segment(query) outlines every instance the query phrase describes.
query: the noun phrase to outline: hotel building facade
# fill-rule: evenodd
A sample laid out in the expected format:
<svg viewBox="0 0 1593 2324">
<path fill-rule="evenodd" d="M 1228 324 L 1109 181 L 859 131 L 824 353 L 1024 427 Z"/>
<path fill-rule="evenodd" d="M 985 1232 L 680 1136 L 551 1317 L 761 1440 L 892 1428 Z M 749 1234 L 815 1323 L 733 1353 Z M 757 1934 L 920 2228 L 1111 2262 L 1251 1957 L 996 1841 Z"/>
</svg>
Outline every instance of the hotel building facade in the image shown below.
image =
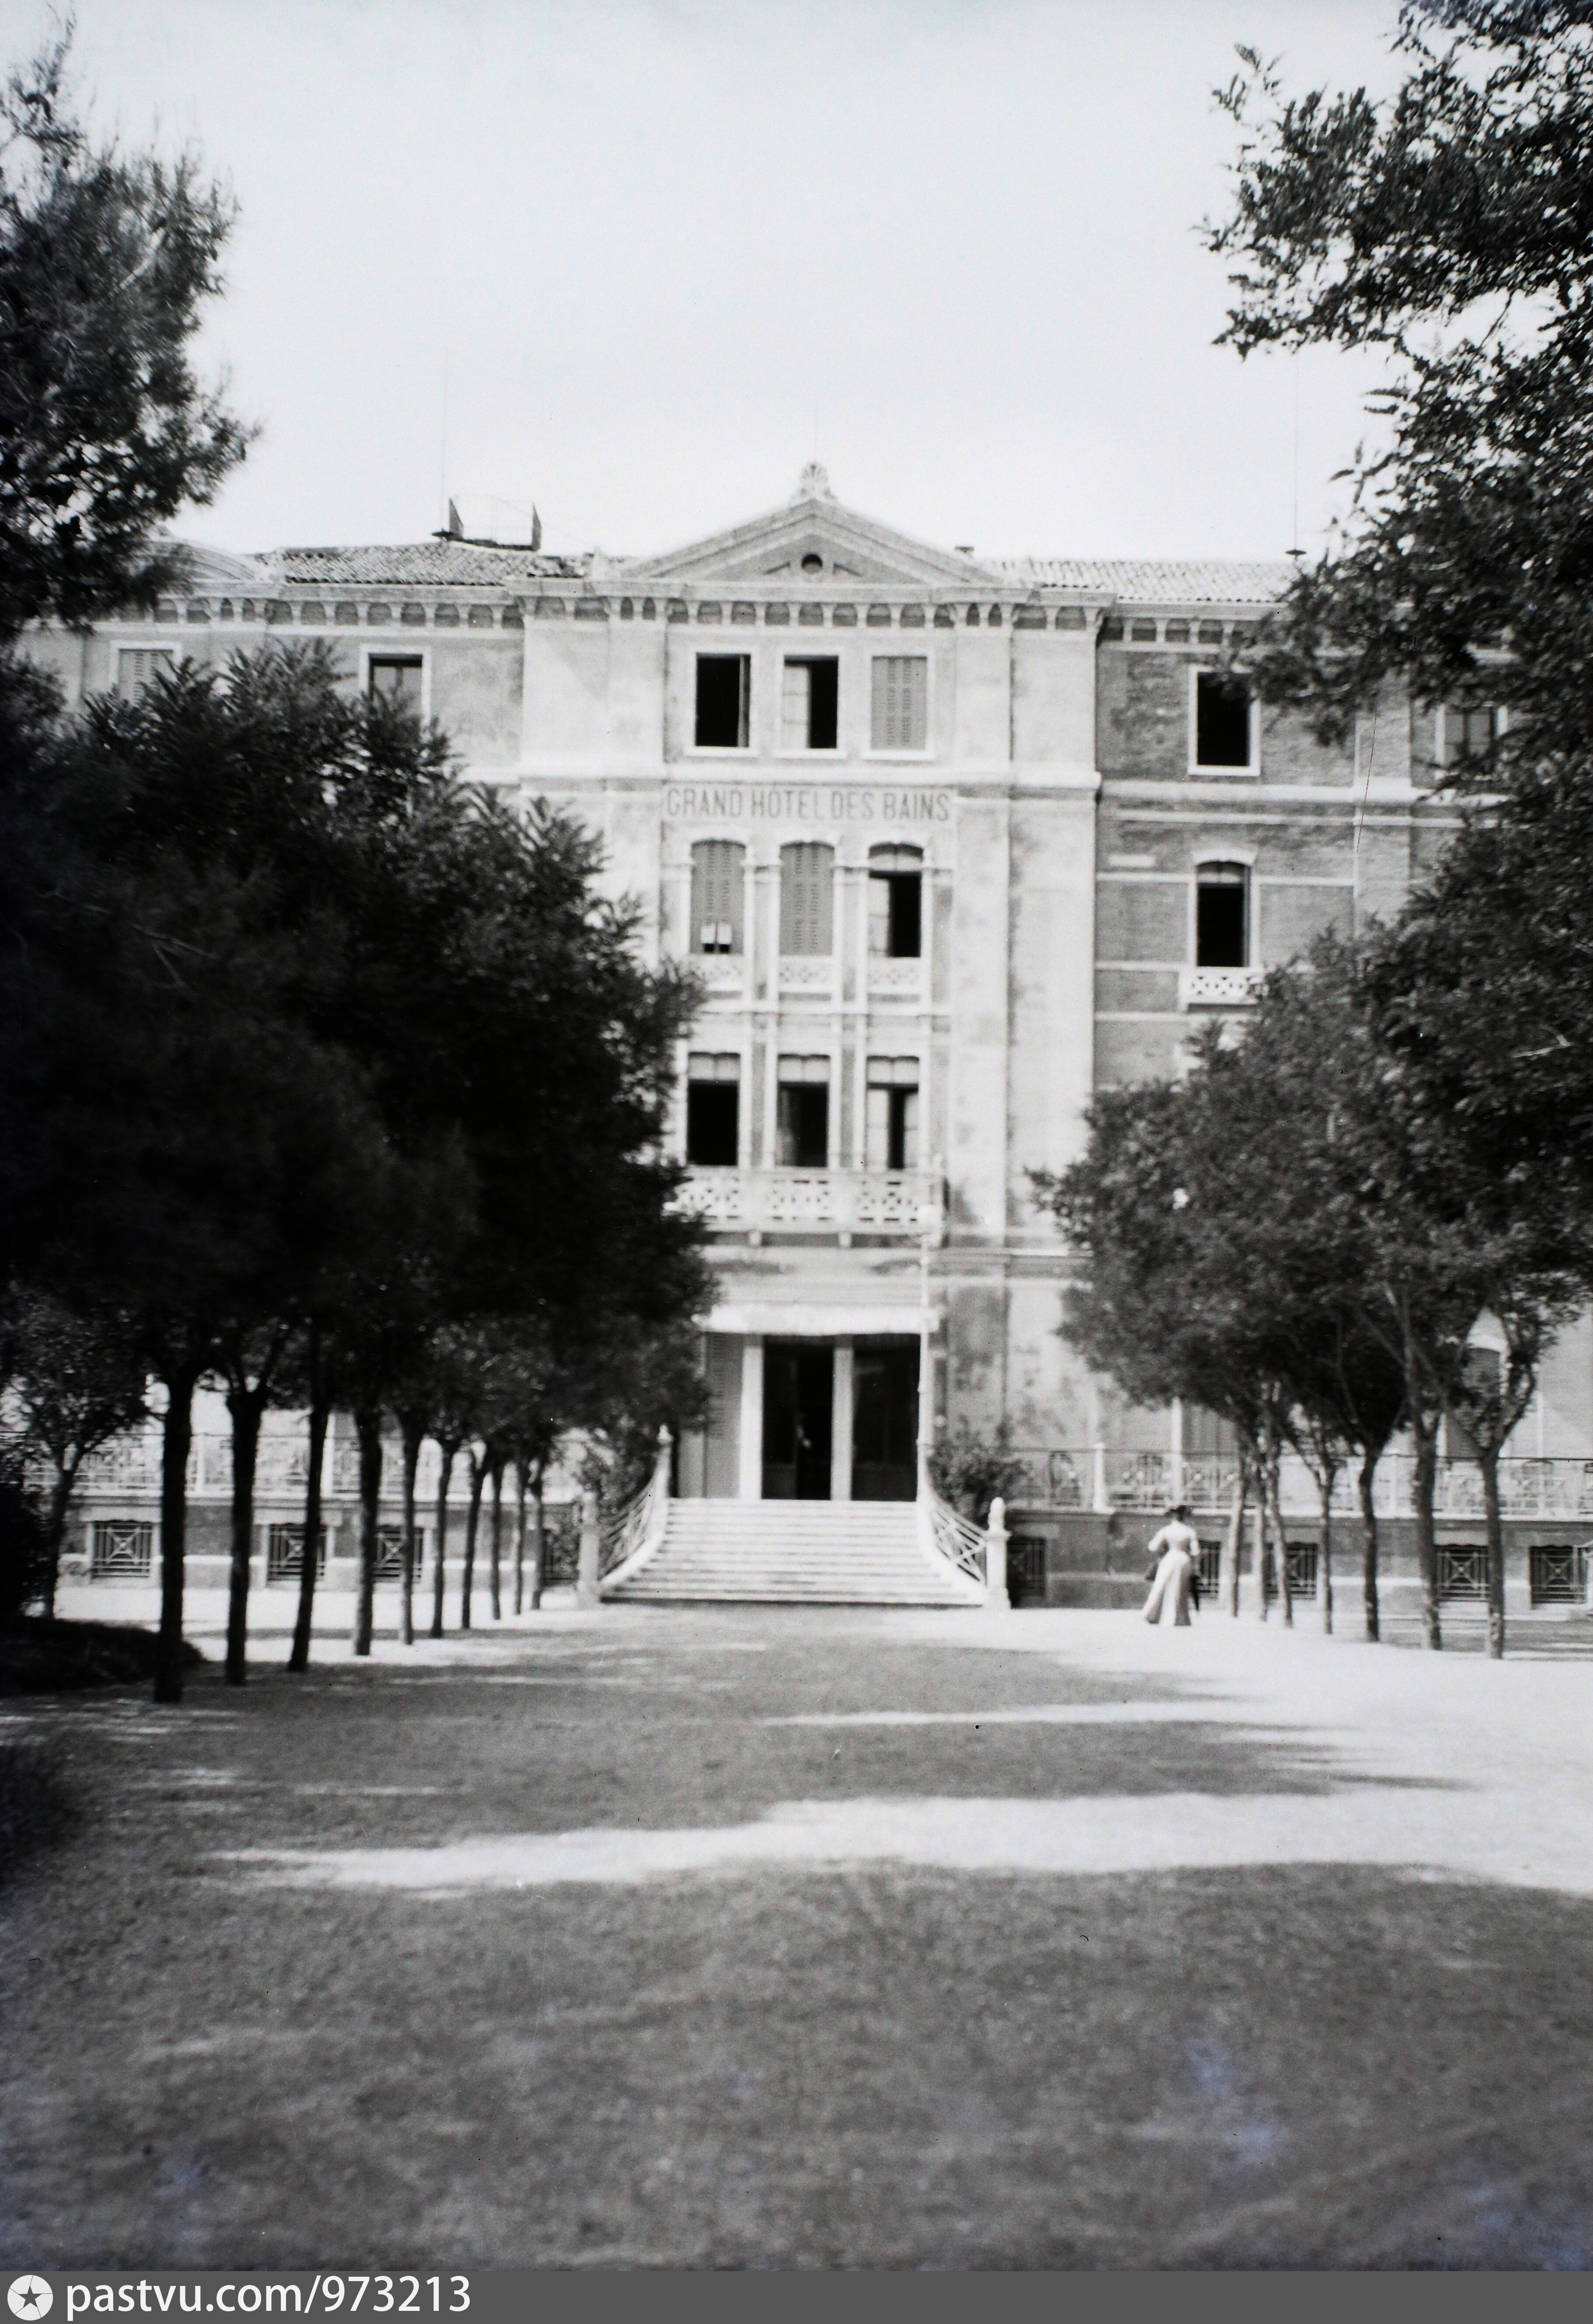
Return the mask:
<svg viewBox="0 0 1593 2324">
<path fill-rule="evenodd" d="M 705 998 L 680 1057 L 671 1136 L 710 1231 L 716 1293 L 703 1324 L 710 1425 L 677 1448 L 674 1489 L 682 1500 L 888 1502 L 914 1497 L 919 1442 L 962 1423 L 987 1434 L 1004 1419 L 1027 1466 L 1015 1508 L 1014 1586 L 1057 1603 L 1120 1602 L 1139 1587 L 1145 1533 L 1167 1498 L 1188 1498 L 1213 1520 L 1227 1496 L 1228 1449 L 1208 1415 L 1136 1410 L 1087 1369 L 1062 1330 L 1075 1265 L 1030 1184 L 1079 1155 L 1095 1090 L 1179 1069 L 1192 1035 L 1215 1013 L 1243 1014 L 1265 970 L 1299 954 L 1319 931 L 1393 914 L 1442 842 L 1447 816 L 1432 788 L 1457 740 L 1444 712 L 1386 706 L 1339 750 L 1252 702 L 1222 666 L 1287 580 L 1282 565 L 986 558 L 924 543 L 842 506 L 815 466 L 786 506 L 660 557 L 557 556 L 443 537 L 418 546 L 196 557 L 189 595 L 79 638 L 44 632 L 33 643 L 73 698 L 143 684 L 163 659 L 214 659 L 267 639 L 327 638 L 355 686 L 394 689 L 447 730 L 467 778 L 515 802 L 540 796 L 576 812 L 603 841 L 606 881 L 640 904 L 649 953 L 691 963 Z M 1580 1325 L 1557 1349 L 1516 1444 L 1515 1595 L 1565 1570 L 1580 1589 L 1579 1534 L 1593 1533 L 1593 1419 L 1588 1331 Z M 1451 1446 L 1443 1503 L 1459 1588 L 1480 1530 L 1472 1470 Z M 1404 1489 L 1396 1454 L 1386 1480 L 1397 1578 Z M 1302 1577 L 1316 1528 L 1298 1496 Z"/>
</svg>

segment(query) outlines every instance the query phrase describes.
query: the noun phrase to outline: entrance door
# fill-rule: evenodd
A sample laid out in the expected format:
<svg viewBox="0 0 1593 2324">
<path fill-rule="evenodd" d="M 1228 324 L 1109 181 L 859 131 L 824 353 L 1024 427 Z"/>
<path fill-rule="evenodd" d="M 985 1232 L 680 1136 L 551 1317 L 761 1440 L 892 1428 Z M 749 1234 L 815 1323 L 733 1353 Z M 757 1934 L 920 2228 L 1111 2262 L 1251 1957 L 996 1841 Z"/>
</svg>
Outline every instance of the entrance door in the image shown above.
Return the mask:
<svg viewBox="0 0 1593 2324">
<path fill-rule="evenodd" d="M 762 1470 L 762 1498 L 825 1499 L 831 1498 L 833 1350 L 830 1344 L 813 1341 L 765 1342 Z"/>
<path fill-rule="evenodd" d="M 916 1498 L 919 1354 L 917 1342 L 859 1342 L 855 1349 L 852 1496 L 855 1500 L 911 1500 Z"/>
</svg>

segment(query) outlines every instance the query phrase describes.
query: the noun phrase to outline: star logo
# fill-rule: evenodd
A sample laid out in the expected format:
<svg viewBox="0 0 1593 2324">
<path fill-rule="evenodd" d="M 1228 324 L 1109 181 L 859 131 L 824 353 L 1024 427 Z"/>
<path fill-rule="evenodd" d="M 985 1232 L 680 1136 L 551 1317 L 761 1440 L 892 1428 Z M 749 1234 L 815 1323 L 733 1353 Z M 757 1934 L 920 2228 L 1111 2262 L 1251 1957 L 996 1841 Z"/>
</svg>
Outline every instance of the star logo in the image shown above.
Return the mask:
<svg viewBox="0 0 1593 2324">
<path fill-rule="evenodd" d="M 24 2319 L 41 2319 L 48 2315 L 54 2302 L 51 2286 L 38 2274 L 24 2274 L 14 2279 L 8 2288 L 7 2299 L 12 2316 Z"/>
</svg>

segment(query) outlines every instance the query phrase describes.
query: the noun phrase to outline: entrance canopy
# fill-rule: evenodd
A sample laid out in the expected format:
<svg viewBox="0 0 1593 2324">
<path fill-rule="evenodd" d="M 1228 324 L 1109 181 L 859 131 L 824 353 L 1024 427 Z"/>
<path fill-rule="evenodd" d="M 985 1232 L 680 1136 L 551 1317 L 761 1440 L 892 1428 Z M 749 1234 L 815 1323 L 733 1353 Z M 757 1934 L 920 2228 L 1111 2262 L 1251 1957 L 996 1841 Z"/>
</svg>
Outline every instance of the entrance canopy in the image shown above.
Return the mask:
<svg viewBox="0 0 1593 2324">
<path fill-rule="evenodd" d="M 916 1336 L 937 1332 L 944 1323 L 944 1309 L 868 1305 L 826 1305 L 763 1302 L 717 1305 L 707 1316 L 695 1319 L 699 1328 L 711 1333 L 753 1337 L 854 1338 L 898 1334 Z"/>
</svg>

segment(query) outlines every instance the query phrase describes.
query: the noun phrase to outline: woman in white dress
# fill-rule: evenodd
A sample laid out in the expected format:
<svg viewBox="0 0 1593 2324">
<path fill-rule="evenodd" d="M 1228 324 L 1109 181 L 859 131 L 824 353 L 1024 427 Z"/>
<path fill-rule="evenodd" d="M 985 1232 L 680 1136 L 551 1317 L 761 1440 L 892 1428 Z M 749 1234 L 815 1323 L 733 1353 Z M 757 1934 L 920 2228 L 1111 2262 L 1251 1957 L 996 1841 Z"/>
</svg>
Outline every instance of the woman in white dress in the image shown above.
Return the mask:
<svg viewBox="0 0 1593 2324">
<path fill-rule="evenodd" d="M 1189 1627 L 1191 1600 L 1196 1588 L 1200 1543 L 1187 1521 L 1191 1512 L 1185 1504 L 1168 1510 L 1166 1521 L 1148 1545 L 1148 1555 L 1155 1567 L 1150 1591 L 1143 1610 L 1146 1623 L 1171 1622 L 1174 1626 Z"/>
</svg>

